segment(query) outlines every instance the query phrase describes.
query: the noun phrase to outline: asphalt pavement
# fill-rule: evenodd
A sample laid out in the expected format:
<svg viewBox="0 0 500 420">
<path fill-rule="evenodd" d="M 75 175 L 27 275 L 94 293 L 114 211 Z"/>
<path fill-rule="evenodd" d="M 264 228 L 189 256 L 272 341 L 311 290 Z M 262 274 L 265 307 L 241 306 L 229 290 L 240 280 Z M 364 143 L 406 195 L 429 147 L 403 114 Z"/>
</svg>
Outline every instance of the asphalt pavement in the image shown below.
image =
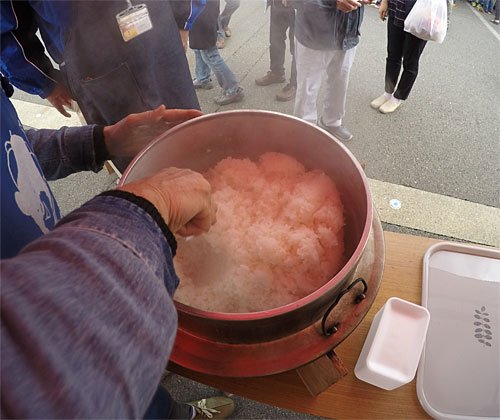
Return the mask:
<svg viewBox="0 0 500 420">
<path fill-rule="evenodd" d="M 364 162 L 374 190 L 381 189 L 378 209 L 385 229 L 499 246 L 500 192 L 500 27 L 489 22 L 492 16 L 479 13 L 463 0 L 457 0 L 457 8 L 453 8 L 447 37 L 442 44 L 428 43 L 422 55 L 418 78 L 409 99 L 393 114 L 384 115 L 370 108 L 369 102 L 383 92 L 386 49 L 386 25 L 380 21 L 376 7 L 367 6 L 361 30 L 361 39 L 351 73 L 344 124 L 354 133 L 354 140 L 346 145 L 360 162 Z M 264 13 L 264 0 L 244 0 L 230 22 L 233 34 L 221 52 L 245 91 L 245 100 L 240 103 L 219 108 L 213 101 L 220 89 L 198 92 L 203 112 L 210 113 L 233 109 L 263 109 L 293 114 L 293 102 L 279 103 L 273 98 L 283 85 L 260 87 L 255 85 L 254 79 L 265 74 L 269 66 L 269 11 Z M 116 176 L 103 170 L 98 174 L 77 174 L 50 183 L 64 215 L 98 193 L 116 185 Z M 308 419 L 316 417 L 287 411 L 235 397 L 237 406 L 233 419 Z M 221 392 L 172 374 L 166 379 L 172 393 L 178 401 L 190 401 Z M 49 124 L 47 103 L 40 98 L 15 91 L 15 106 L 20 114 L 30 115 L 33 104 L 40 106 L 39 121 L 29 124 L 38 128 L 55 128 L 68 121 L 56 118 Z M 404 196 L 403 208 L 414 208 L 409 214 L 390 210 L 385 197 Z M 488 226 L 485 230 L 494 232 L 491 240 L 475 234 L 482 226 Z M 462 233 L 462 226 L 472 225 L 475 220 L 472 235 Z M 194 71 L 194 54 L 188 50 L 190 65 Z M 440 220 L 431 226 L 425 223 L 425 219 Z M 444 228 L 448 223 L 461 229 Z"/>
</svg>

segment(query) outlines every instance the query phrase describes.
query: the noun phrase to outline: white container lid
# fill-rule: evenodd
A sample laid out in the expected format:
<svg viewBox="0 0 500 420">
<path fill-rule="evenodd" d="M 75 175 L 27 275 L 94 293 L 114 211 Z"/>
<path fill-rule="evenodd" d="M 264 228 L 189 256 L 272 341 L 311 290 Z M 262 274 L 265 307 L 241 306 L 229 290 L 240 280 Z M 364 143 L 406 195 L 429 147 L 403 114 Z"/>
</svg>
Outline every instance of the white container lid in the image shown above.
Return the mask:
<svg viewBox="0 0 500 420">
<path fill-rule="evenodd" d="M 355 367 L 355 375 L 360 379 L 371 384 L 387 390 L 391 390 L 403 385 L 412 381 L 415 375 L 424 343 L 430 316 L 427 309 L 415 304 L 392 296 L 375 316 Z"/>
<path fill-rule="evenodd" d="M 427 307 L 431 314 L 431 320 L 417 378 L 417 390 L 419 401 L 427 413 L 437 419 L 462 420 L 483 419 L 500 419 L 500 251 L 472 246 L 444 242 L 432 246 L 424 256 L 423 271 L 422 305 Z"/>
</svg>

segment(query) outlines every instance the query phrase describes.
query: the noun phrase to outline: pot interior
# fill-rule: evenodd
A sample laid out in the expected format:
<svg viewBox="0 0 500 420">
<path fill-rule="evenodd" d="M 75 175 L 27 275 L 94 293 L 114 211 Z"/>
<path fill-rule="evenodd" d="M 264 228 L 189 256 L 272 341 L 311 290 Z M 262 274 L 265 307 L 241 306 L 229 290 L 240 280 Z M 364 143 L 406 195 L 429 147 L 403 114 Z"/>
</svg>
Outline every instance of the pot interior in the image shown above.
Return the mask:
<svg viewBox="0 0 500 420">
<path fill-rule="evenodd" d="M 335 183 L 341 195 L 345 211 L 344 239 L 346 264 L 329 282 L 312 294 L 294 303 L 267 311 L 251 313 L 229 314 L 205 312 L 179 303 L 178 308 L 183 311 L 189 312 L 191 316 L 216 320 L 241 320 L 262 319 L 275 316 L 311 303 L 329 289 L 335 288 L 355 267 L 368 238 L 372 219 L 372 205 L 366 178 L 360 166 L 348 149 L 326 132 L 297 118 L 277 113 L 265 111 L 239 110 L 206 115 L 184 123 L 167 132 L 156 139 L 137 156 L 125 172 L 120 183 L 122 185 L 150 175 L 163 168 L 171 166 L 188 168 L 200 172 L 204 172 L 226 157 L 256 159 L 265 152 L 278 152 L 290 155 L 303 164 L 307 170 L 317 169 L 326 173 Z"/>
</svg>

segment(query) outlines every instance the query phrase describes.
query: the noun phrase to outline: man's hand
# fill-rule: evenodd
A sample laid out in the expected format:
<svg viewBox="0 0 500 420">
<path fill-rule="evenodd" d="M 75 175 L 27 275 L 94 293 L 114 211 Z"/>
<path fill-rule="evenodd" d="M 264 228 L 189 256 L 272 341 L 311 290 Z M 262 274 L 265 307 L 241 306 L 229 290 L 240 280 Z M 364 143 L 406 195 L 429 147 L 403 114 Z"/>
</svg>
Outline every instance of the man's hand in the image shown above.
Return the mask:
<svg viewBox="0 0 500 420">
<path fill-rule="evenodd" d="M 60 113 L 66 117 L 71 117 L 71 115 L 64 109 L 64 105 L 69 108 L 73 107 L 71 101 L 72 100 L 71 96 L 69 92 L 62 84 L 58 83 L 55 88 L 50 95 L 46 98 Z"/>
<path fill-rule="evenodd" d="M 379 15 L 382 21 L 385 21 L 386 17 L 387 19 L 388 9 L 388 1 L 386 0 L 382 0 L 382 1 L 379 8 Z"/>
<path fill-rule="evenodd" d="M 187 52 L 188 44 L 189 32 L 188 30 L 180 29 L 179 30 L 179 31 L 181 39 L 184 49 L 185 52 Z"/>
<path fill-rule="evenodd" d="M 154 175 L 118 188 L 149 200 L 157 208 L 171 231 L 182 236 L 198 235 L 209 230 L 216 220 L 216 205 L 212 199 L 210 183 L 200 174 L 188 169 L 166 168 Z"/>
<path fill-rule="evenodd" d="M 202 115 L 201 111 L 192 110 L 165 109 L 164 104 L 153 111 L 149 111 L 137 114 L 131 114 L 112 126 L 106 126 L 104 129 L 104 136 L 106 147 L 111 157 L 132 157 L 142 150 L 142 148 L 155 138 L 169 129 L 185 121 Z"/>
<path fill-rule="evenodd" d="M 357 9 L 361 7 L 361 3 L 355 0 L 337 0 L 336 3 L 336 8 L 342 11 L 347 13 Z"/>
</svg>

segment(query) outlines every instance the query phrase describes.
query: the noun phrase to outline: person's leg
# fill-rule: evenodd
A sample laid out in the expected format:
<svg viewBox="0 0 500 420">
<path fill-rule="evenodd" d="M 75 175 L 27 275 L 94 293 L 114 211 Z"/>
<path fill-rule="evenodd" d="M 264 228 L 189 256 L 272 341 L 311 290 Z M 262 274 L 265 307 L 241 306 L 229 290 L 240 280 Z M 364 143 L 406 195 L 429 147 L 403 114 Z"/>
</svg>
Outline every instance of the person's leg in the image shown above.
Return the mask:
<svg viewBox="0 0 500 420">
<path fill-rule="evenodd" d="M 495 15 L 494 22 L 498 23 L 500 20 L 500 7 L 499 0 L 496 1 L 495 10 Z"/>
<path fill-rule="evenodd" d="M 220 86 L 221 86 L 225 93 L 231 94 L 236 92 L 239 88 L 238 82 L 234 74 L 220 55 L 218 49 L 216 47 L 209 49 L 205 50 L 201 50 L 201 54 L 204 60 L 208 65 L 214 73 L 217 80 Z"/>
<path fill-rule="evenodd" d="M 317 115 L 316 102 L 321 84 L 321 77 L 327 65 L 331 51 L 314 50 L 306 47 L 295 39 L 297 71 L 297 88 L 294 107 L 294 115 L 314 124 L 317 122 Z"/>
<path fill-rule="evenodd" d="M 345 114 L 345 106 L 350 72 L 356 52 L 356 47 L 344 51 L 338 50 L 333 51 L 326 71 L 327 76 L 326 81 L 326 89 L 323 107 L 322 120 L 323 124 L 329 127 L 338 127 L 342 125 L 342 119 Z"/>
<path fill-rule="evenodd" d="M 290 52 L 292 56 L 291 69 L 290 81 L 290 85 L 297 87 L 297 74 L 295 54 L 295 44 L 294 42 L 295 38 L 294 34 L 295 30 L 295 10 L 291 8 L 288 8 L 287 12 L 288 28 L 289 32 L 288 33 L 290 45 Z"/>
<path fill-rule="evenodd" d="M 270 18 L 270 68 L 271 72 L 277 75 L 285 75 L 285 70 L 284 66 L 286 47 L 286 31 L 288 25 L 283 5 L 282 7 L 271 5 Z"/>
<path fill-rule="evenodd" d="M 404 46 L 405 35 L 404 28 L 402 28 L 395 26 L 392 18 L 389 18 L 387 24 L 387 56 L 386 61 L 385 84 L 385 92 L 390 94 L 394 93 L 401 69 Z"/>
<path fill-rule="evenodd" d="M 228 27 L 231 17 L 235 11 L 239 8 L 240 4 L 240 0 L 226 0 L 226 4 L 224 9 L 220 16 L 222 28 L 225 29 Z"/>
<path fill-rule="evenodd" d="M 196 65 L 195 63 L 195 73 L 196 79 L 199 83 L 203 84 L 209 82 L 210 80 L 211 69 L 204 58 L 203 54 L 203 50 L 194 49 Z"/>
<path fill-rule="evenodd" d="M 217 41 L 222 40 L 220 39 L 225 39 L 225 36 L 221 21 L 221 16 L 219 15 L 217 23 L 218 24 L 217 35 Z"/>
<path fill-rule="evenodd" d="M 286 30 L 288 30 L 288 35 L 290 46 L 290 52 L 292 57 L 291 64 L 290 81 L 277 93 L 276 98 L 279 101 L 290 101 L 294 99 L 296 94 L 297 80 L 297 72 L 296 68 L 294 36 L 295 22 L 295 10 L 289 7 L 285 7 L 287 8 L 283 8 L 283 20 L 286 24 L 284 30 L 286 35 Z"/>
<path fill-rule="evenodd" d="M 405 38 L 403 56 L 403 72 L 393 96 L 397 99 L 406 100 L 410 93 L 418 74 L 419 60 L 427 41 L 420 39 L 409 33 L 405 32 Z"/>
</svg>

